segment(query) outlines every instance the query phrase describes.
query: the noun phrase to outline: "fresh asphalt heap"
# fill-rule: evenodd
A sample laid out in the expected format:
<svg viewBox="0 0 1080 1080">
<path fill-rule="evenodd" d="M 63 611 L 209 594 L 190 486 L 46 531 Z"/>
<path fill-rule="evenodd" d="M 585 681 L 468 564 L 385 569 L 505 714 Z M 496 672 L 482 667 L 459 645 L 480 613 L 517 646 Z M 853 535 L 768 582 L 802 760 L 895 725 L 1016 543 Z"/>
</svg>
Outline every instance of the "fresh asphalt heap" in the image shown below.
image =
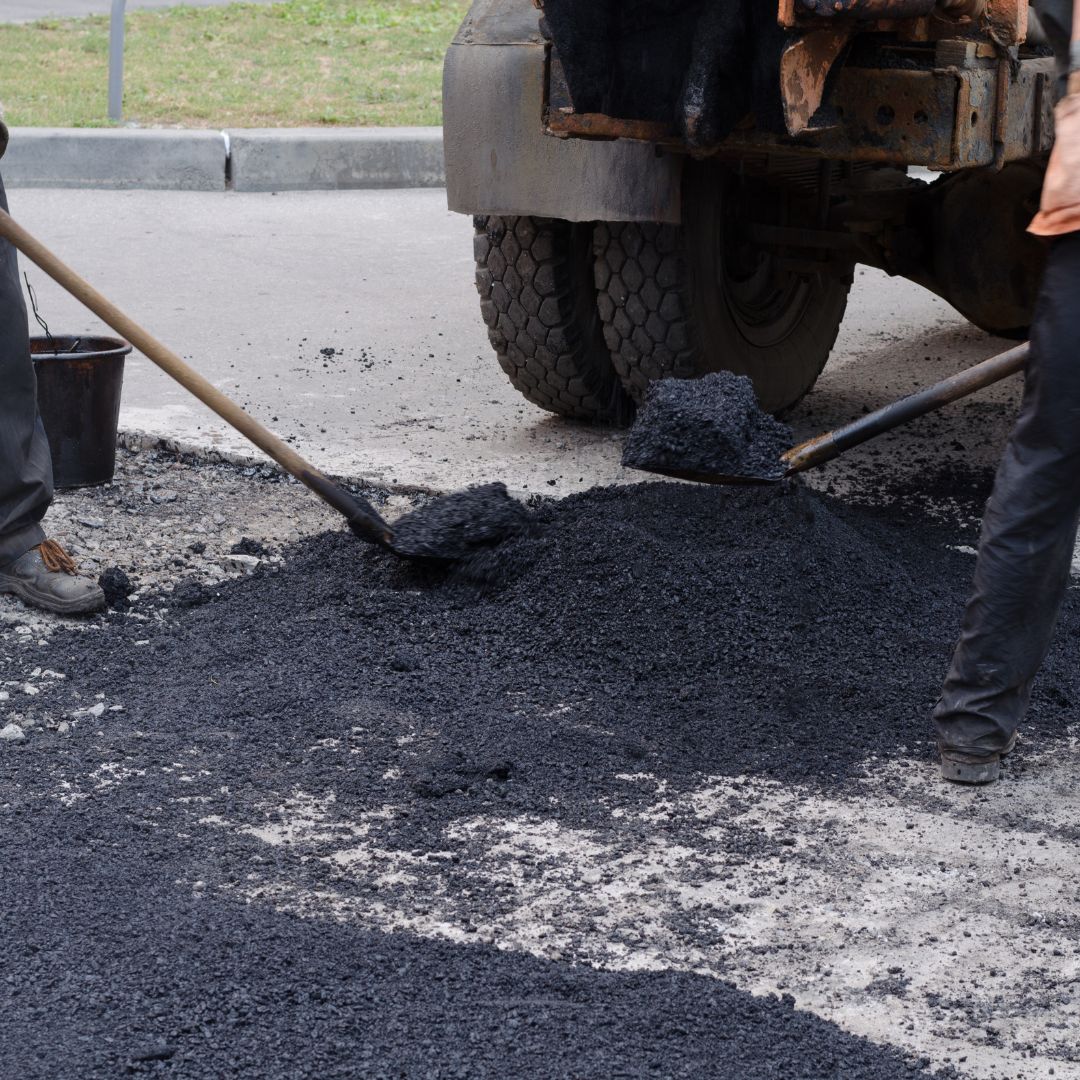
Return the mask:
<svg viewBox="0 0 1080 1080">
<path fill-rule="evenodd" d="M 403 516 L 394 525 L 394 550 L 411 558 L 434 560 L 443 563 L 464 563 L 497 550 L 505 542 L 530 530 L 530 516 L 523 505 L 509 496 L 505 484 L 492 483 L 449 494 Z"/>
<path fill-rule="evenodd" d="M 780 456 L 794 444 L 791 429 L 760 409 L 750 378 L 718 371 L 695 380 L 665 379 L 651 384 L 643 407 L 624 444 L 623 465 L 646 471 L 674 471 L 700 475 L 739 477 L 766 481 L 781 479 L 785 470 Z"/>
<path fill-rule="evenodd" d="M 0 996 L 6 1029 L 0 1071 L 17 1076 L 81 1077 L 176 1070 L 183 1076 L 245 1075 L 496 1076 L 628 1075 L 815 1078 L 923 1075 L 923 1064 L 862 1040 L 777 998 L 756 999 L 720 979 L 684 972 L 596 971 L 585 943 L 614 901 L 598 892 L 592 927 L 573 927 L 557 961 L 504 951 L 482 930 L 514 911 L 519 883 L 495 880 L 481 890 L 469 873 L 489 844 L 467 824 L 531 821 L 600 832 L 619 814 L 649 813 L 656 797 L 625 779 L 650 773 L 676 798 L 710 775 L 797 782 L 834 793 L 890 761 L 929 756 L 927 721 L 971 570 L 955 531 L 918 518 L 903 524 L 814 495 L 799 484 L 736 490 L 656 483 L 600 490 L 515 513 L 527 526 L 483 557 L 448 571 L 402 562 L 335 532 L 294 546 L 284 568 L 206 590 L 183 588 L 161 622 L 113 614 L 84 628 L 57 632 L 43 652 L 29 637 L 0 660 L 0 680 L 15 683 L 43 661 L 63 676 L 18 706 L 30 721 L 71 717 L 69 737 L 38 729 L 0 754 L 0 928 L 6 944 Z M 1080 678 L 1060 647 L 1039 685 L 1029 748 L 1052 746 L 1067 729 Z M 708 948 L 730 913 L 714 909 L 707 920 L 688 909 L 664 929 L 671 940 Z M 737 839 L 742 860 L 783 858 L 790 837 L 746 830 Z M 440 875 L 439 920 L 425 935 L 407 931 L 433 903 L 418 881 L 434 867 Z M 1080 634 L 1080 612 L 1068 606 L 1062 643 Z M 326 918 L 318 898 L 333 897 L 341 918 Z M 709 850 L 708 829 L 679 836 Z M 394 872 L 374 872 L 374 851 Z"/>
</svg>

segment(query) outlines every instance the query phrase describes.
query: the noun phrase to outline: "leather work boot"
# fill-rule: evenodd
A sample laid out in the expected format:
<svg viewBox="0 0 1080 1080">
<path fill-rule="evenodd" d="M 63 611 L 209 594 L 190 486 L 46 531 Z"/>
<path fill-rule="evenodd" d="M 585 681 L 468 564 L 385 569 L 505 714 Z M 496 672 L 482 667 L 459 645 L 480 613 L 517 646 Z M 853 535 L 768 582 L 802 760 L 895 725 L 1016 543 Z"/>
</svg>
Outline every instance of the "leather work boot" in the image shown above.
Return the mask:
<svg viewBox="0 0 1080 1080">
<path fill-rule="evenodd" d="M 61 615 L 87 614 L 104 609 L 106 601 L 103 591 L 92 579 L 79 575 L 76 564 L 60 544 L 52 540 L 46 540 L 6 566 L 0 567 L 0 594 L 13 594 L 31 606 Z"/>
<path fill-rule="evenodd" d="M 1001 761 L 1012 752 L 1017 742 L 1017 735 L 1014 731 L 1005 747 L 999 752 L 969 751 L 944 746 L 939 742 L 938 746 L 940 755 L 941 775 L 946 780 L 962 784 L 977 785 L 995 782 L 1000 776 Z"/>
</svg>

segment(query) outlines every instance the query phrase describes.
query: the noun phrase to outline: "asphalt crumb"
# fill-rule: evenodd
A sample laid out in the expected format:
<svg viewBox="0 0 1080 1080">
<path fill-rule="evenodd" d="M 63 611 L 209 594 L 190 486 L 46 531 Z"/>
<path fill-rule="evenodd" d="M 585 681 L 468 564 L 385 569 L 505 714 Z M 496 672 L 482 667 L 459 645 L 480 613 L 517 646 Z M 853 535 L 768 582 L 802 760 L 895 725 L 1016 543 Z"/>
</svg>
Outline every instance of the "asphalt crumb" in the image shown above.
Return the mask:
<svg viewBox="0 0 1080 1080">
<path fill-rule="evenodd" d="M 125 612 L 129 607 L 129 598 L 136 589 L 127 572 L 117 567 L 110 567 L 103 571 L 98 579 L 98 583 L 105 595 L 106 602 L 111 609 Z"/>
<path fill-rule="evenodd" d="M 231 554 L 261 557 L 267 556 L 270 552 L 266 545 L 259 541 L 246 536 L 244 536 L 229 549 Z"/>
<path fill-rule="evenodd" d="M 180 581 L 174 588 L 170 597 L 172 605 L 179 609 L 192 608 L 200 606 L 210 601 L 215 596 L 215 590 L 211 587 L 200 581 L 188 578 Z"/>
</svg>

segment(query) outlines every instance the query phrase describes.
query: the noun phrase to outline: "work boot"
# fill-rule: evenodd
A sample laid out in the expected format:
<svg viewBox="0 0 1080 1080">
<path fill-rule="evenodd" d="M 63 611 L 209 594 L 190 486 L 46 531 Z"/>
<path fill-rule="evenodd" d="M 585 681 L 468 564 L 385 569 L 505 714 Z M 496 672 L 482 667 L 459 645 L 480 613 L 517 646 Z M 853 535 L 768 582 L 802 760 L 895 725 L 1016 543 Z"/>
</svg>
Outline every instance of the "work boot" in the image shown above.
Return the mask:
<svg viewBox="0 0 1080 1080">
<path fill-rule="evenodd" d="M 79 574 L 75 562 L 58 542 L 51 540 L 45 540 L 13 562 L 0 568 L 0 594 L 13 594 L 31 606 L 61 615 L 87 614 L 104 609 L 106 601 L 104 591 L 92 580 Z"/>
<path fill-rule="evenodd" d="M 969 751 L 944 746 L 939 740 L 938 746 L 940 755 L 941 775 L 946 780 L 962 784 L 979 785 L 995 782 L 1000 776 L 1001 761 L 1012 752 L 1017 742 L 1017 735 L 1014 731 L 1005 747 L 998 752 L 976 751 Z"/>
</svg>

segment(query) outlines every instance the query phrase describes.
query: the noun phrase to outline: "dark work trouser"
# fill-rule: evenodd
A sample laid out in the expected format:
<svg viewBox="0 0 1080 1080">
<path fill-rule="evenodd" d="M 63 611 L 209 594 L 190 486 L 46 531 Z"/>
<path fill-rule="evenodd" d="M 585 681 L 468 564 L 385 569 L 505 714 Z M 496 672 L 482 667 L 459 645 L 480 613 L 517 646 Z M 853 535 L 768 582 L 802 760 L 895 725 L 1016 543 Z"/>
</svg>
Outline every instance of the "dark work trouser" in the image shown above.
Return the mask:
<svg viewBox="0 0 1080 1080">
<path fill-rule="evenodd" d="M 52 466 L 48 443 L 37 413 L 36 384 L 30 352 L 27 316 L 14 248 L 5 241 L 0 241 L 0 566 L 10 563 L 43 540 L 44 533 L 39 524 L 52 500 Z M 0 180 L 0 206 L 7 208 L 6 197 Z"/>
<path fill-rule="evenodd" d="M 1033 680 L 1047 653 L 1069 580 L 1080 515 L 1080 232 L 1053 240 L 1032 330 L 1032 350 L 1020 416 L 1010 438 L 984 518 L 972 594 L 964 618 L 962 633 L 934 718 L 941 741 L 946 746 L 978 752 L 1002 750 L 1028 708 Z"/>
</svg>

